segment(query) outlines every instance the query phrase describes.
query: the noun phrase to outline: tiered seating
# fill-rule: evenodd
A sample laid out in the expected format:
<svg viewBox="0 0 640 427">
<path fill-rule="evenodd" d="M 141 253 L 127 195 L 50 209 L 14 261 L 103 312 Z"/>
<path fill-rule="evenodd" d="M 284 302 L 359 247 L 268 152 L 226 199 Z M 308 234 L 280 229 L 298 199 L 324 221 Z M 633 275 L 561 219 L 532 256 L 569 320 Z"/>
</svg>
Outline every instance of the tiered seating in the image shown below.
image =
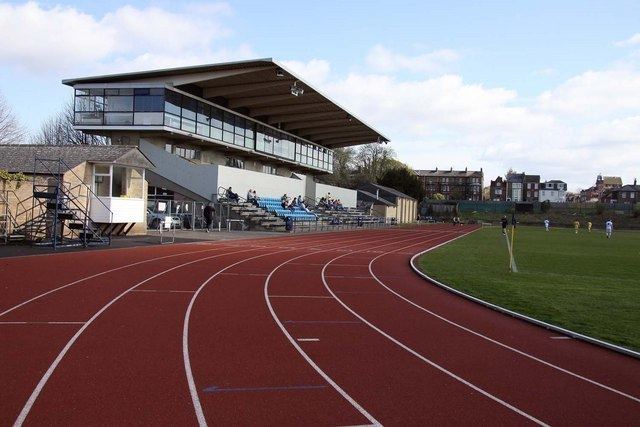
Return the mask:
<svg viewBox="0 0 640 427">
<path fill-rule="evenodd" d="M 315 214 L 309 213 L 298 207 L 294 208 L 293 210 L 289 209 L 283 209 L 282 207 L 280 198 L 270 197 L 260 197 L 258 201 L 258 206 L 283 218 L 289 217 L 295 221 L 315 221 L 317 218 Z"/>
</svg>

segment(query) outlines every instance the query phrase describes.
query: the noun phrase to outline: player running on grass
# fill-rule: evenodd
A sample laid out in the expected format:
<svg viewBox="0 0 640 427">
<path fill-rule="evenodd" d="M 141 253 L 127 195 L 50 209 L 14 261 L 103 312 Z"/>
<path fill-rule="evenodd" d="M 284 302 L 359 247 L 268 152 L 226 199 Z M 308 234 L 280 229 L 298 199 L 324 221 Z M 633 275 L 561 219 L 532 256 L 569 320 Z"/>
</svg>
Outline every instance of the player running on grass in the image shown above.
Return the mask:
<svg viewBox="0 0 640 427">
<path fill-rule="evenodd" d="M 587 227 L 589 234 L 591 231 L 592 227 L 592 223 L 593 222 L 589 221 L 587 223 Z"/>
<path fill-rule="evenodd" d="M 610 238 L 612 234 L 613 224 L 611 220 L 610 219 L 606 221 L 605 225 L 605 229 L 606 237 L 609 238 Z"/>
<path fill-rule="evenodd" d="M 545 219 L 544 222 L 545 230 L 548 232 L 549 231 L 550 221 L 547 219 Z"/>
<path fill-rule="evenodd" d="M 574 220 L 574 224 L 575 234 L 578 234 L 579 229 L 580 225 L 580 223 L 577 219 L 575 222 Z"/>
<path fill-rule="evenodd" d="M 507 217 L 505 216 L 503 216 L 501 220 L 502 232 L 503 235 L 506 235 L 506 230 L 508 223 Z"/>
</svg>

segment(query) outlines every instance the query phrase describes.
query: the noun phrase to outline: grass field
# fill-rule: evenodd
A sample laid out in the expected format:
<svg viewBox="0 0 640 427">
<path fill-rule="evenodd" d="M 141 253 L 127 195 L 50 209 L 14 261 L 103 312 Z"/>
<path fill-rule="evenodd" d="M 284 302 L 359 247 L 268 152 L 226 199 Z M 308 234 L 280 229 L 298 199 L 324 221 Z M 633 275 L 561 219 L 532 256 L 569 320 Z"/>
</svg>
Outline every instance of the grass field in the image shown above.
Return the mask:
<svg viewBox="0 0 640 427">
<path fill-rule="evenodd" d="M 515 238 L 515 257 L 519 273 L 508 272 L 509 257 L 505 239 L 499 227 L 485 228 L 426 254 L 417 263 L 426 274 L 457 289 L 514 311 L 600 339 L 640 351 L 640 233 L 632 231 L 615 231 L 612 239 L 606 239 L 602 230 L 595 230 L 589 233 L 582 229 L 577 236 L 572 229 L 553 229 L 546 233 L 542 227 L 517 227 Z"/>
</svg>

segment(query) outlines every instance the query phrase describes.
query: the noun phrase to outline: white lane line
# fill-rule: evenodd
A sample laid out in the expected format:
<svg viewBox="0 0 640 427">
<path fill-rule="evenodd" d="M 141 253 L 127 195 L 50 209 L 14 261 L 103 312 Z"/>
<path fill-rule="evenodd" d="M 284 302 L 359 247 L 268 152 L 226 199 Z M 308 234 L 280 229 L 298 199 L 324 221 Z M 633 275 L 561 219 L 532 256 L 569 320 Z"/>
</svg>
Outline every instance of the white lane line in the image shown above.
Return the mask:
<svg viewBox="0 0 640 427">
<path fill-rule="evenodd" d="M 330 296 L 326 296 L 306 295 L 269 295 L 270 298 L 301 298 L 322 299 L 332 299 L 332 297 Z"/>
<path fill-rule="evenodd" d="M 29 325 L 33 324 L 42 325 L 82 325 L 86 322 L 62 321 L 1 321 L 0 325 Z"/>
<path fill-rule="evenodd" d="M 189 255 L 212 251 L 225 248 L 219 247 L 223 245 L 217 245 L 215 248 L 196 251 L 191 251 L 168 255 L 151 259 L 136 262 L 107 270 L 81 278 L 54 289 L 48 291 L 31 298 L 0 313 L 0 317 L 1 317 L 23 306 L 48 295 L 84 281 L 88 280 L 113 272 L 125 269 L 131 267 L 168 258 L 177 257 L 183 255 Z"/>
<path fill-rule="evenodd" d="M 196 417 L 200 427 L 206 427 L 207 423 L 198 394 L 190 362 L 189 347 L 188 341 L 190 316 L 194 305 L 197 298 L 206 285 L 221 273 L 234 266 L 260 257 L 282 253 L 298 249 L 290 247 L 279 251 L 275 251 L 257 256 L 244 259 L 229 266 L 219 271 L 202 283 L 195 293 L 190 302 L 185 313 L 183 328 L 182 344 L 184 369 Z M 331 244 L 343 244 L 351 241 L 364 240 L 360 237 L 355 239 L 348 240 L 324 242 L 316 246 L 323 246 Z M 318 251 L 311 253 L 306 253 L 293 259 L 301 258 L 316 253 Z M 268 281 L 273 271 L 266 277 Z M 269 299 L 265 292 L 265 298 Z M 270 302 L 267 303 L 271 307 Z"/>
<path fill-rule="evenodd" d="M 222 254 L 218 254 L 184 263 L 165 270 L 147 278 L 128 289 L 124 291 L 105 305 L 86 322 L 66 344 L 52 363 L 34 389 L 31 394 L 14 423 L 14 427 L 21 427 L 42 390 L 57 367 L 69 350 L 87 328 L 105 311 L 116 302 L 131 291 L 147 282 L 176 269 L 198 262 L 214 258 L 244 252 L 251 251 L 254 249 L 246 249 L 241 251 L 229 252 Z"/>
<path fill-rule="evenodd" d="M 488 341 L 501 347 L 509 350 L 554 369 L 584 381 L 640 403 L 640 399 L 624 392 L 591 379 L 579 374 L 546 361 L 531 354 L 513 347 L 482 334 L 442 316 L 410 300 L 386 285 L 376 276 L 372 269 L 373 262 L 380 257 L 377 257 L 371 261 L 369 268 L 370 273 L 377 282 L 388 291 L 408 303 L 422 311 L 431 315 L 449 324 Z M 442 244 L 430 249 L 432 250 L 438 247 L 465 236 L 462 235 Z"/>
<path fill-rule="evenodd" d="M 225 272 L 227 273 L 223 273 L 220 275 L 224 275 L 243 276 L 253 276 L 264 277 L 268 274 L 264 273 L 237 273 Z"/>
<path fill-rule="evenodd" d="M 573 337 L 565 336 L 552 336 L 549 338 L 557 340 L 571 340 L 572 338 Z"/>
<path fill-rule="evenodd" d="M 542 426 L 548 426 L 547 424 L 481 388 L 450 371 L 422 355 L 393 337 L 374 325 L 343 302 L 332 290 L 327 283 L 325 275 L 326 268 L 335 260 L 344 256 L 344 254 L 333 259 L 326 263 L 322 270 L 321 275 L 323 283 L 328 292 L 348 311 L 368 326 L 398 346 L 424 362 L 494 401 L 502 405 L 516 413 Z M 436 240 L 445 236 L 440 236 L 429 241 Z M 408 246 L 416 246 L 418 244 Z"/>
<path fill-rule="evenodd" d="M 299 342 L 316 342 L 320 341 L 319 338 L 297 338 L 296 340 Z"/>
<path fill-rule="evenodd" d="M 231 245 L 229 241 L 221 241 L 211 244 L 212 248 L 204 250 L 193 251 L 189 251 L 157 257 L 132 263 L 107 270 L 84 277 L 33 297 L 0 313 L 1 317 L 23 306 L 48 295 L 84 281 L 88 280 L 113 272 L 135 266 L 170 258 L 177 257 L 183 255 L 188 255 L 214 251 L 220 249 L 222 250 L 237 247 L 247 249 L 246 246 Z M 289 237 L 284 237 L 280 238 L 275 238 L 270 241 L 274 242 L 278 242 Z M 329 242 L 343 238 L 339 238 L 322 240 L 322 242 L 328 241 Z M 123 249 L 106 249 L 105 251 L 115 251 Z M 310 237 L 303 240 L 308 241 L 312 239 L 311 235 Z M 186 243 L 178 245 L 191 245 L 191 243 Z M 296 240 L 297 244 L 302 240 Z M 124 248 L 127 249 L 137 249 L 135 248 Z M 22 258 L 20 257 L 11 257 L 14 258 Z"/>
<path fill-rule="evenodd" d="M 131 292 L 138 292 L 142 293 L 146 292 L 155 293 L 193 293 L 196 291 L 194 290 L 172 290 L 152 289 L 133 289 L 135 290 L 131 290 Z"/>
<path fill-rule="evenodd" d="M 383 425 L 378 421 L 368 412 L 318 366 L 298 344 L 292 336 L 287 330 L 277 315 L 271 303 L 268 291 L 271 278 L 275 272 L 285 265 L 291 265 L 296 260 L 307 256 L 310 254 L 303 254 L 286 261 L 275 267 L 267 277 L 265 281 L 264 290 L 264 298 L 268 308 L 275 322 L 282 332 L 292 345 L 313 369 L 326 381 L 348 402 L 374 425 L 378 426 Z M 421 236 L 405 240 L 399 242 L 414 240 L 425 236 Z M 319 251 L 322 252 L 328 252 L 331 250 Z M 319 263 L 322 265 L 326 268 L 326 264 Z M 311 265 L 311 263 L 307 263 L 303 265 Z M 369 242 L 364 242 L 360 244 L 365 244 Z M 387 241 L 393 239 L 384 239 Z"/>
<path fill-rule="evenodd" d="M 274 310 L 269 297 L 268 289 L 272 275 L 281 267 L 288 263 L 283 261 L 283 263 L 274 268 L 265 281 L 264 288 L 264 298 L 272 317 L 282 332 L 293 346 L 312 368 L 361 414 L 370 422 L 377 426 L 383 425 L 378 421 L 368 412 L 344 390 L 315 363 L 300 346 L 286 329 L 278 317 Z M 292 260 L 298 259 L 308 255 L 307 253 L 298 257 L 292 258 Z"/>
</svg>

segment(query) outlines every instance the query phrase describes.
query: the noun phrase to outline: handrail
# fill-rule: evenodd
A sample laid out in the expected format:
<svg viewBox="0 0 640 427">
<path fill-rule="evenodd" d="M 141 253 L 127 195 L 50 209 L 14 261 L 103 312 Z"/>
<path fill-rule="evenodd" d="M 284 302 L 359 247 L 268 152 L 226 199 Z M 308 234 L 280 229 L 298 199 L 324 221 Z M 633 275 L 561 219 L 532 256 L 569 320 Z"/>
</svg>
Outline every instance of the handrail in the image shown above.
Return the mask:
<svg viewBox="0 0 640 427">
<path fill-rule="evenodd" d="M 228 198 L 226 195 L 229 189 L 222 186 L 219 186 L 217 190 L 217 196 L 218 200 L 220 199 L 220 195 L 223 194 L 223 196 Z M 243 203 L 246 203 L 247 201 L 246 199 L 239 195 L 241 194 L 237 193 L 233 192 L 238 195 L 238 202 L 243 201 Z M 224 193 L 220 193 L 221 188 L 223 191 L 224 189 Z"/>
<path fill-rule="evenodd" d="M 113 213 L 109 207 L 102 201 L 96 193 L 94 193 L 89 185 L 85 184 L 83 179 L 79 177 L 65 161 L 61 158 L 56 159 L 40 158 L 36 157 L 35 160 L 40 162 L 52 175 L 56 175 L 47 165 L 45 162 L 58 162 L 65 166 L 78 180 L 80 185 L 84 186 L 87 190 L 87 198 L 90 193 L 93 197 L 91 198 L 98 200 L 101 205 L 109 212 L 110 223 L 114 222 L 113 221 Z M 60 177 L 62 174 L 58 170 L 57 177 L 59 183 L 65 183 Z M 89 207 L 87 205 L 87 210 Z"/>
</svg>

